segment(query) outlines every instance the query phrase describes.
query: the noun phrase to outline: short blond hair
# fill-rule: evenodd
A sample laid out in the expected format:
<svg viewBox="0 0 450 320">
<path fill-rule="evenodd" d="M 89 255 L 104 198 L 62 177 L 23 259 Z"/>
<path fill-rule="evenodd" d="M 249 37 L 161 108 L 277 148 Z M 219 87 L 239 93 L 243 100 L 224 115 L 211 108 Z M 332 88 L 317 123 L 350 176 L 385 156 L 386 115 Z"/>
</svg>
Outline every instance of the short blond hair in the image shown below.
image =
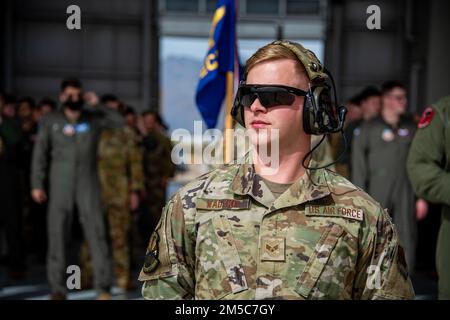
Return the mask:
<svg viewBox="0 0 450 320">
<path fill-rule="evenodd" d="M 286 59 L 290 59 L 296 61 L 297 69 L 299 75 L 305 75 L 308 79 L 308 75 L 304 66 L 295 53 L 285 46 L 280 44 L 270 43 L 260 48 L 246 61 L 245 70 L 245 78 L 247 78 L 249 71 L 258 64 L 264 62 L 272 60 Z"/>
</svg>

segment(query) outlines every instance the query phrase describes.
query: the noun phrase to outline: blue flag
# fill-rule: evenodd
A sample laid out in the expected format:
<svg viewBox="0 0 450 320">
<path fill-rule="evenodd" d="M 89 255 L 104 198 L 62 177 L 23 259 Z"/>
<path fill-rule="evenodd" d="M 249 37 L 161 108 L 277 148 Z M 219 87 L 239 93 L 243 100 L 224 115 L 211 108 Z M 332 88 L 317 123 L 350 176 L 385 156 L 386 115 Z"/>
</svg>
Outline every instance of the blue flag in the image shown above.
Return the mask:
<svg viewBox="0 0 450 320">
<path fill-rule="evenodd" d="M 235 29 L 236 21 L 235 0 L 217 0 L 216 8 L 210 30 L 208 45 L 208 49 L 200 74 L 200 79 L 197 87 L 196 96 L 196 104 L 204 120 L 209 128 L 215 128 L 221 107 L 226 91 L 226 73 L 230 71 L 233 72 L 235 63 L 237 57 Z"/>
</svg>

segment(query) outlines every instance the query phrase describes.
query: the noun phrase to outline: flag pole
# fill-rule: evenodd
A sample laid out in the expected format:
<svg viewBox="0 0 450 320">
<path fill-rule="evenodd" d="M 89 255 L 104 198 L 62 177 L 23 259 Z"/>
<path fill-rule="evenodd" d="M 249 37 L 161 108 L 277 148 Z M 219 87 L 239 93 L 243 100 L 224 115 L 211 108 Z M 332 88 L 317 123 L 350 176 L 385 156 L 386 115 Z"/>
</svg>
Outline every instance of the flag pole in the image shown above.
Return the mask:
<svg viewBox="0 0 450 320">
<path fill-rule="evenodd" d="M 233 125 L 233 121 L 231 116 L 231 112 L 233 100 L 234 86 L 234 74 L 231 70 L 226 73 L 226 109 L 225 126 L 224 131 L 225 129 L 224 153 L 224 158 L 225 163 L 230 163 L 233 159 L 232 160 L 233 150 L 233 142 L 232 144 L 233 135 L 232 131 Z"/>
</svg>

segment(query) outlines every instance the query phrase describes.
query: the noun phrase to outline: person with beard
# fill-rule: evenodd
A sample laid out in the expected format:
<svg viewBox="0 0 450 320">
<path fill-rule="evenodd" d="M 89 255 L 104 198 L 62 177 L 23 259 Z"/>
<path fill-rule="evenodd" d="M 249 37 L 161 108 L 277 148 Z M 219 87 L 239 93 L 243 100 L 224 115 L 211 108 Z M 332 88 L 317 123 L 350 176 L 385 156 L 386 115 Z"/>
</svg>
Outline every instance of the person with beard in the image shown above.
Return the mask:
<svg viewBox="0 0 450 320">
<path fill-rule="evenodd" d="M 352 182 L 364 189 L 387 209 L 398 229 L 400 243 L 405 249 L 406 260 L 410 271 L 414 271 L 416 243 L 417 225 L 416 217 L 423 216 L 427 208 L 426 202 L 421 199 L 416 200 L 413 190 L 408 178 L 406 168 L 406 162 L 409 149 L 416 130 L 416 124 L 413 118 L 407 111 L 407 93 L 403 84 L 397 81 L 390 81 L 382 84 L 382 107 L 380 115 L 362 124 L 359 128 L 359 133 L 354 135 L 352 149 Z"/>
<path fill-rule="evenodd" d="M 65 256 L 66 246 L 69 242 L 73 216 L 76 207 L 84 235 L 92 255 L 95 287 L 99 294 L 97 299 L 111 299 L 110 293 L 112 269 L 111 260 L 106 238 L 106 231 L 100 196 L 100 185 L 97 170 L 97 148 L 99 136 L 102 128 L 118 128 L 125 125 L 124 119 L 118 111 L 98 105 L 98 98 L 92 91 L 83 95 L 81 83 L 78 79 L 66 79 L 62 81 L 60 95 L 61 108 L 42 119 L 33 151 L 31 180 L 32 190 L 32 198 L 39 203 L 44 203 L 48 198 L 44 188 L 47 172 L 49 166 L 48 241 L 47 269 L 52 299 L 65 299 L 67 290 L 64 277 L 67 268 Z"/>
</svg>

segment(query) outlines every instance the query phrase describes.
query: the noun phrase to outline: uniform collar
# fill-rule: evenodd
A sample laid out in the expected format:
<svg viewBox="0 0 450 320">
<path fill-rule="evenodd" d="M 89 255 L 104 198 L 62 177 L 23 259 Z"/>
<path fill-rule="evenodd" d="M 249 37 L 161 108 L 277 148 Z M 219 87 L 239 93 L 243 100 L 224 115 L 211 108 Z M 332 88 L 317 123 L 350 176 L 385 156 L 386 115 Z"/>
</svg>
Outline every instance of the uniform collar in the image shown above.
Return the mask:
<svg viewBox="0 0 450 320">
<path fill-rule="evenodd" d="M 270 190 L 258 174 L 256 174 L 254 165 L 246 162 L 241 164 L 231 184 L 231 189 L 235 194 L 251 196 L 255 200 L 271 210 L 294 206 L 325 197 L 331 193 L 327 178 L 328 174 L 326 170 L 322 169 L 314 170 L 306 170 L 304 175 L 291 185 L 279 198 L 275 199 Z M 311 160 L 309 166 L 314 167 L 318 165 L 315 161 Z"/>
</svg>

